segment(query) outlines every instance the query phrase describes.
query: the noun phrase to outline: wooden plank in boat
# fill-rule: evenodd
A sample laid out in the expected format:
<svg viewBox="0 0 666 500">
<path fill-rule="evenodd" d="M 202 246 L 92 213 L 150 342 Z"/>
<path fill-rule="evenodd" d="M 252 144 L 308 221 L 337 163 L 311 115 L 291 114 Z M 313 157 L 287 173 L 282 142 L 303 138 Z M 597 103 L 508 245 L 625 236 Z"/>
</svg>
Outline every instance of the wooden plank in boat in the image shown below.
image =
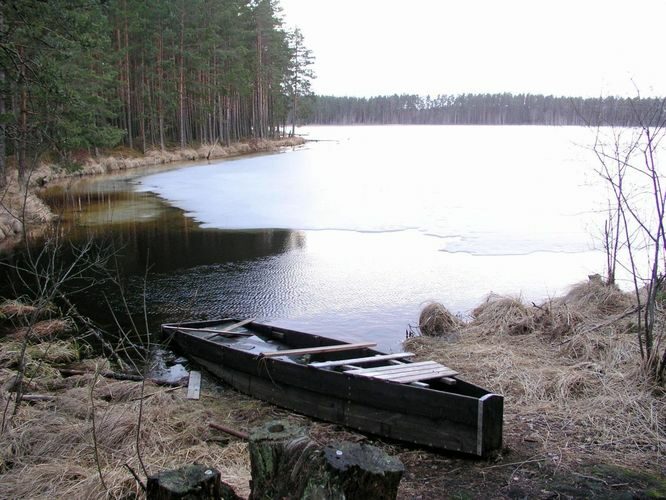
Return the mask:
<svg viewBox="0 0 666 500">
<path fill-rule="evenodd" d="M 435 368 L 433 369 L 425 369 L 418 371 L 400 374 L 378 375 L 366 375 L 372 378 L 402 383 L 408 383 L 445 377 L 449 376 L 455 372 L 449 369 Z"/>
<path fill-rule="evenodd" d="M 403 352 L 401 353 L 397 353 L 359 358 L 338 360 L 334 361 L 318 362 L 309 363 L 309 366 L 317 368 L 325 368 L 349 365 L 369 363 L 372 362 L 406 358 L 414 356 L 414 354 L 409 352 Z"/>
<path fill-rule="evenodd" d="M 267 357 L 292 356 L 310 354 L 314 354 L 334 352 L 367 348 L 375 347 L 377 344 L 373 342 L 365 342 L 359 343 L 342 344 L 308 348 L 291 349 L 276 351 L 270 351 L 262 353 L 260 357 Z"/>
<path fill-rule="evenodd" d="M 227 317 L 218 319 L 214 320 L 196 321 L 191 321 L 175 323 L 170 323 L 162 324 L 162 328 L 176 328 L 183 327 L 199 329 L 204 329 L 211 325 L 217 325 L 229 321 L 235 320 L 235 318 Z"/>
<path fill-rule="evenodd" d="M 188 332 L 194 332 L 213 333 L 215 334 L 204 338 L 208 339 L 220 335 L 243 336 L 251 336 L 254 334 L 247 332 L 230 332 L 226 330 L 221 330 L 202 328 L 187 327 L 183 327 L 172 325 L 166 325 L 162 328 L 168 329 L 172 329 L 177 331 Z"/>
<path fill-rule="evenodd" d="M 233 324 L 224 329 L 218 330 L 213 334 L 205 337 L 206 340 L 209 340 L 219 335 L 244 335 L 237 332 L 233 332 L 234 329 L 238 328 L 254 321 L 257 318 L 250 318 Z M 251 336 L 253 334 L 246 334 L 247 336 Z"/>
<path fill-rule="evenodd" d="M 198 400 L 200 397 L 201 373 L 198 371 L 191 371 L 189 377 L 188 387 L 187 394 L 187 399 Z"/>
<path fill-rule="evenodd" d="M 344 372 L 351 375 L 376 375 L 391 374 L 404 373 L 419 370 L 423 368 L 437 368 L 441 367 L 450 370 L 439 363 L 432 361 L 426 361 L 422 362 L 409 363 L 394 365 L 388 365 L 371 368 L 362 368 L 358 369 Z"/>
</svg>

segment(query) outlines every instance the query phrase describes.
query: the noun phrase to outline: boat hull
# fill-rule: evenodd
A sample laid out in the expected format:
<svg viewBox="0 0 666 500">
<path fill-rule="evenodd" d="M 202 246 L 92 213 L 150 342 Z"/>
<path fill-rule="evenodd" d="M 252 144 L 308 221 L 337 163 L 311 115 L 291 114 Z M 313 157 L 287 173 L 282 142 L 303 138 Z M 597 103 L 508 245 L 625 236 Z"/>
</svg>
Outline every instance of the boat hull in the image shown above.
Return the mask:
<svg viewBox="0 0 666 500">
<path fill-rule="evenodd" d="M 503 397 L 458 379 L 449 391 L 444 391 L 351 375 L 335 371 L 322 369 L 274 358 L 265 358 L 224 344 L 185 332 L 174 334 L 172 341 L 177 349 L 239 391 L 296 412 L 372 434 L 414 444 L 479 456 L 485 456 L 502 446 L 502 432 Z M 306 335 L 300 332 L 268 327 L 272 334 L 283 335 L 287 334 Z M 324 345 L 332 339 L 316 337 L 317 344 Z"/>
</svg>

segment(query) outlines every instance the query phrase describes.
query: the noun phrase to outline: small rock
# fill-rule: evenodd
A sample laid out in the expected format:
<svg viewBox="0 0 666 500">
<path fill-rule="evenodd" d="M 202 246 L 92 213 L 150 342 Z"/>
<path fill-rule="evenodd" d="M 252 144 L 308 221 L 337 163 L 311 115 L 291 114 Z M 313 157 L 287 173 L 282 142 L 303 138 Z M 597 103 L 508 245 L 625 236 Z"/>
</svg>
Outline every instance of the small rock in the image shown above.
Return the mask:
<svg viewBox="0 0 666 500">
<path fill-rule="evenodd" d="M 540 441 L 539 436 L 537 433 L 532 433 L 528 435 L 527 434 L 524 438 L 524 441 L 529 442 L 538 442 Z"/>
</svg>

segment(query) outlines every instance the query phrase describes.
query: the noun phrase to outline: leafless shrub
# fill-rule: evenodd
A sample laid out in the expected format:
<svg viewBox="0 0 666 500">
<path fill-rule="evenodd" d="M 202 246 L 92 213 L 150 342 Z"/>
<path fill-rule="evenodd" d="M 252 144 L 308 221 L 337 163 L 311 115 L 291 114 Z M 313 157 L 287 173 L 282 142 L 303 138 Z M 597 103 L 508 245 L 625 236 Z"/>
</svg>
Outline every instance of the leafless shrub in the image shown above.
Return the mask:
<svg viewBox="0 0 666 500">
<path fill-rule="evenodd" d="M 609 216 L 606 225 L 604 247 L 607 255 L 608 269 L 608 282 L 612 284 L 616 278 L 615 273 L 618 264 L 627 270 L 633 285 L 636 302 L 636 335 L 641 354 L 642 365 L 650 377 L 662 385 L 666 380 L 666 346 L 663 329 L 658 327 L 659 298 L 663 292 L 666 268 L 666 233 L 664 219 L 666 212 L 666 192 L 663 173 L 660 169 L 659 155 L 663 153 L 663 141 L 666 134 L 666 100 L 662 100 L 658 105 L 646 112 L 635 113 L 640 126 L 634 129 L 625 130 L 612 129 L 606 138 L 599 128 L 594 149 L 599 165 L 598 173 L 606 182 L 610 190 Z"/>
</svg>

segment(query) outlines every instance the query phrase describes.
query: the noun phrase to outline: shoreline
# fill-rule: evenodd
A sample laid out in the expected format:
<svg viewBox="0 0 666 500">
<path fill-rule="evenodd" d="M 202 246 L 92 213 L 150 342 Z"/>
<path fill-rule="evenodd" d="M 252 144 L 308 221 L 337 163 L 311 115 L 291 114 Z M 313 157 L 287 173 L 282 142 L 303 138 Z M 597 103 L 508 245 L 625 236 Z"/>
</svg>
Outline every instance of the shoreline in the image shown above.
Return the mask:
<svg viewBox="0 0 666 500">
<path fill-rule="evenodd" d="M 347 441 L 370 444 L 399 459 L 406 468 L 396 498 L 439 499 L 447 491 L 447 498 L 637 498 L 664 497 L 666 483 L 660 474 L 665 440 L 661 423 L 666 407 L 663 391 L 647 382 L 639 364 L 640 357 L 627 312 L 635 307 L 631 296 L 593 277 L 560 296 L 537 306 L 506 296 L 490 296 L 475 309 L 473 318 L 465 323 L 447 313 L 442 305 L 432 304 L 424 309 L 419 320 L 420 333 L 406 340 L 403 347 L 415 354 L 415 360 L 435 360 L 461 371 L 467 380 L 505 396 L 503 448 L 485 459 L 400 444 L 310 418 L 245 395 L 204 374 L 200 400 L 187 400 L 187 377 L 168 383 L 132 372 L 133 379 L 114 378 L 125 371 L 77 341 L 76 318 L 36 312 L 34 304 L 8 300 L 0 305 L 0 401 L 7 407 L 17 404 L 11 388 L 21 364 L 21 344 L 26 346 L 23 366 L 27 367 L 23 398 L 0 440 L 1 497 L 141 495 L 140 487 L 123 465 L 150 474 L 191 464 L 194 458 L 216 468 L 240 498 L 248 498 L 252 476 L 250 454 L 245 440 L 214 431 L 211 422 L 246 433 L 277 418 L 304 428 L 309 438 L 323 444 Z M 39 475 L 37 482 L 24 480 Z"/>
<path fill-rule="evenodd" d="M 78 170 L 68 171 L 56 164 L 42 164 L 31 173 L 27 193 L 19 187 L 15 171 L 10 174 L 7 187 L 0 195 L 0 252 L 12 250 L 22 239 L 26 225 L 31 236 L 39 235 L 56 217 L 48 206 L 39 198 L 38 191 L 54 181 L 106 174 L 145 167 L 163 165 L 180 162 L 233 158 L 252 154 L 277 152 L 285 148 L 301 146 L 307 141 L 302 137 L 297 136 L 278 139 L 265 139 L 234 143 L 229 146 L 202 144 L 197 147 L 163 151 L 152 149 L 143 154 L 133 151 L 120 152 L 113 154 L 87 158 Z"/>
</svg>

